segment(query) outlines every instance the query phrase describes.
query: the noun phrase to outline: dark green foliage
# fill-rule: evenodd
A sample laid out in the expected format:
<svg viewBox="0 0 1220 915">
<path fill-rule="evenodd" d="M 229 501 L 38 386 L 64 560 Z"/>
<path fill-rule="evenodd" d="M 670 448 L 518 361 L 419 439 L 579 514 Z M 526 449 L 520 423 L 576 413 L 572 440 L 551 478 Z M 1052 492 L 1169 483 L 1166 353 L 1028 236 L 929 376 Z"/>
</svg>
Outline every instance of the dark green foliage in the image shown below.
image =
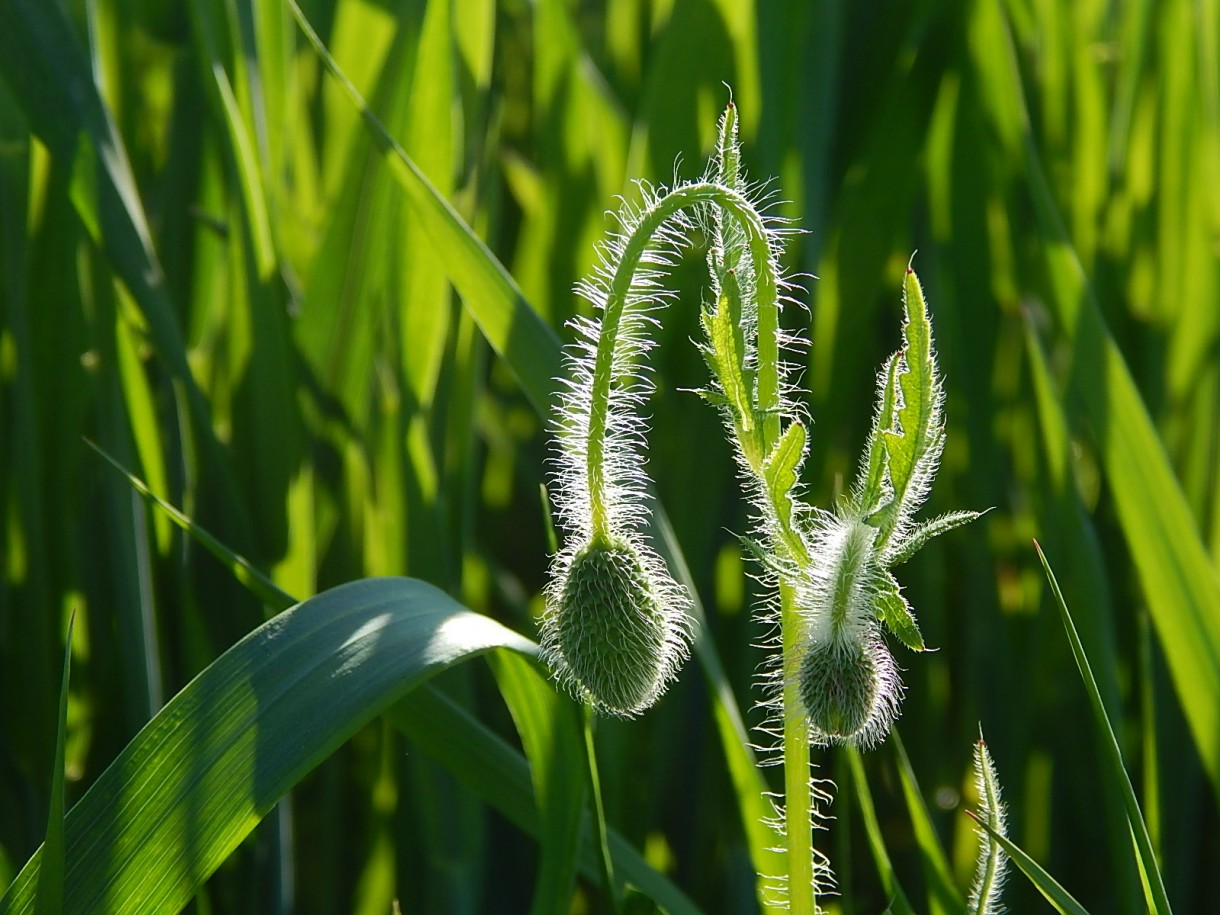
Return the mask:
<svg viewBox="0 0 1220 915">
<path fill-rule="evenodd" d="M 915 912 L 951 912 L 974 867 L 969 754 L 982 722 L 1007 798 L 1010 836 L 1092 912 L 1144 912 L 1121 789 L 1100 765 L 1091 711 L 1030 542 L 1037 535 L 1058 574 L 1178 912 L 1206 911 L 1220 838 L 1220 636 L 1220 260 L 1220 24 L 1210 3 L 991 0 L 538 2 L 310 0 L 304 10 L 377 117 L 480 240 L 460 233 L 350 107 L 281 3 L 0 2 L 0 887 L 35 853 L 47 827 L 66 616 L 78 613 L 67 708 L 65 796 L 70 810 L 156 710 L 271 611 L 83 444 L 86 437 L 300 599 L 363 576 L 414 574 L 519 632 L 536 637 L 548 556 L 537 485 L 547 476 L 545 424 L 567 319 L 584 307 L 572 293 L 631 178 L 694 178 L 717 143 L 715 119 L 733 85 L 747 179 L 777 176 L 776 212 L 808 231 L 786 240 L 785 267 L 800 278 L 782 320 L 811 340 L 799 380 L 809 391 L 801 482 L 811 505 L 845 496 L 870 427 L 877 366 L 900 345 L 894 311 L 912 249 L 932 314 L 947 405 L 947 447 L 926 519 L 962 506 L 993 511 L 936 539 L 897 571 L 930 653 L 911 656 L 891 638 L 907 690 L 899 724 L 910 763 L 889 744 L 859 760 L 892 865 L 879 879 L 855 790 L 835 798 L 832 831 L 816 838 L 835 863 L 844 911 L 883 912 L 896 879 Z M 525 765 L 500 686 L 475 663 L 393 713 L 394 729 L 370 724 L 298 785 L 291 809 L 258 828 L 202 890 L 199 911 L 380 912 L 475 912 L 529 909 L 542 871 L 561 897 L 572 862 L 549 866 L 525 825 L 563 810 L 495 811 L 495 773 L 569 797 L 560 777 Z M 704 387 L 700 316 L 710 312 L 703 250 L 683 251 L 653 357 L 649 466 L 706 619 L 694 662 L 647 716 L 598 725 L 599 765 L 609 823 L 707 912 L 756 910 L 746 787 L 766 780 L 732 744 L 761 654 L 736 533 L 750 529 L 717 413 L 683 390 Z M 1037 911 L 1037 894 L 1015 873 L 1004 892 L 1009 911 Z M 848 783 L 840 749 L 814 752 L 818 773 Z M 487 724 L 475 742 L 455 721 Z"/>
</svg>

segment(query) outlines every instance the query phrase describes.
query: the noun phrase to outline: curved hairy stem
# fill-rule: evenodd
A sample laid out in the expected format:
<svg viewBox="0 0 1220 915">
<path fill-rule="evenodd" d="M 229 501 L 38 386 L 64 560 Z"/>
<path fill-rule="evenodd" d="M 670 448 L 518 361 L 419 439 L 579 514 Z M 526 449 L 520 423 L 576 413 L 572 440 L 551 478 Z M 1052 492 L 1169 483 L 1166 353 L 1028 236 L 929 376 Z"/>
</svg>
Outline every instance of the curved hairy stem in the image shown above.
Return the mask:
<svg viewBox="0 0 1220 915">
<path fill-rule="evenodd" d="M 738 192 L 711 181 L 701 181 L 680 186 L 662 195 L 645 208 L 630 228 L 610 278 L 604 303 L 592 377 L 587 438 L 587 474 L 593 537 L 610 537 L 605 450 L 612 388 L 615 378 L 620 337 L 619 330 L 625 311 L 632 300 L 636 272 L 643 257 L 664 225 L 682 211 L 713 204 L 731 215 L 747 237 L 751 257 L 761 265 L 770 262 L 771 252 L 765 224 L 749 200 Z M 760 304 L 777 300 L 777 289 L 773 278 L 764 270 L 758 290 Z M 771 385 L 778 391 L 777 379 Z"/>
</svg>

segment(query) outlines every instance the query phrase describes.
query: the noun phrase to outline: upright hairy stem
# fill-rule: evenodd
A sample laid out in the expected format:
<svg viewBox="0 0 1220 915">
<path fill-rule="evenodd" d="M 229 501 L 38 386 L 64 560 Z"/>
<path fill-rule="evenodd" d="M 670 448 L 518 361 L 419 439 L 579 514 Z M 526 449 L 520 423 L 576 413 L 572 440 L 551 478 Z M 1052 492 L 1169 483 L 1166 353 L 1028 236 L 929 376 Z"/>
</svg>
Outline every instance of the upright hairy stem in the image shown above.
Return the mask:
<svg viewBox="0 0 1220 915">
<path fill-rule="evenodd" d="M 817 911 L 816 894 L 817 886 L 812 839 L 813 800 L 810 779 L 810 747 L 807 723 L 797 710 L 801 707 L 798 679 L 786 675 L 783 679 L 783 755 L 785 794 L 785 824 L 789 911 L 794 915 L 813 915 Z M 781 583 L 780 590 L 783 662 L 785 671 L 799 662 L 800 628 L 796 613 L 793 589 Z"/>
</svg>

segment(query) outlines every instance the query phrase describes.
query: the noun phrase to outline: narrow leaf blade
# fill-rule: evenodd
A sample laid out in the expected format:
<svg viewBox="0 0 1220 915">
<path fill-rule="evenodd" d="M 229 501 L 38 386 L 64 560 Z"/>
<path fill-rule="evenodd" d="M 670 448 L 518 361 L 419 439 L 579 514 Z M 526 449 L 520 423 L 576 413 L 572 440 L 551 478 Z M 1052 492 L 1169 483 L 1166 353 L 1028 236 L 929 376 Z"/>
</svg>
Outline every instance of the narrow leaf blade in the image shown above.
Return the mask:
<svg viewBox="0 0 1220 915">
<path fill-rule="evenodd" d="M 885 566 L 890 567 L 904 563 L 917 553 L 925 544 L 934 538 L 976 520 L 982 513 L 968 510 L 949 512 L 918 524 L 902 537 L 901 541 L 892 545 L 892 550 L 885 558 Z"/>
<path fill-rule="evenodd" d="M 64 783 L 67 705 L 71 664 L 72 638 L 75 616 L 74 612 L 69 620 L 65 642 L 65 652 L 58 712 L 57 735 L 52 775 L 50 805 L 47 827 L 37 885 L 37 898 L 35 910 L 39 915 L 56 915 L 63 910 L 65 871 Z"/>
<path fill-rule="evenodd" d="M 908 268 L 904 280 L 904 349 L 899 361 L 897 380 L 902 399 L 896 414 L 897 428 L 883 431 L 882 436 L 887 452 L 890 480 L 894 490 L 893 508 L 881 530 L 880 542 L 883 548 L 894 530 L 920 506 L 935 472 L 943 442 L 941 410 L 942 394 L 932 346 L 932 330 L 921 286 L 913 270 Z"/>
<path fill-rule="evenodd" d="M 1006 837 L 1001 835 L 971 811 L 967 811 L 968 815 L 1002 848 L 1049 902 L 1063 915 L 1089 915 L 1088 911 L 1056 880 L 1019 846 Z"/>
<path fill-rule="evenodd" d="M 1168 915 L 1171 910 L 1153 846 L 1131 782 L 1123 762 L 1120 748 L 1097 683 L 1069 610 L 1049 563 L 1040 546 L 1035 541 L 1035 547 L 1049 582 L 1083 682 L 1087 692 L 1102 746 L 1102 754 L 1106 765 L 1111 768 L 1117 784 L 1121 786 L 1123 800 L 1135 847 L 1137 862 L 1142 872 L 1146 901 L 1151 911 L 1164 915 Z"/>
</svg>

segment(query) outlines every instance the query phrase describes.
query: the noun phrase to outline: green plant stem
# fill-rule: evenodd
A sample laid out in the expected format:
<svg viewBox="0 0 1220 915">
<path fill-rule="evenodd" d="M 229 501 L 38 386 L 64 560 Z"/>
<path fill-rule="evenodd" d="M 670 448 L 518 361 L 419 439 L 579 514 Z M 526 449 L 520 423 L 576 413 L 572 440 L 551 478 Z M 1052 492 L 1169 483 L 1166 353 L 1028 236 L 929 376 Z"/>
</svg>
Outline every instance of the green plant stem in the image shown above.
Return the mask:
<svg viewBox="0 0 1220 915">
<path fill-rule="evenodd" d="M 793 915 L 813 915 L 817 911 L 812 838 L 812 788 L 810 782 L 810 751 L 807 725 L 801 716 L 793 711 L 800 708 L 797 679 L 787 675 L 789 661 L 796 662 L 800 628 L 792 589 L 781 582 L 780 589 L 782 641 L 784 672 L 782 695 L 784 782 L 785 786 L 784 817 L 789 912 Z"/>
<path fill-rule="evenodd" d="M 777 286 L 770 266 L 771 254 L 764 221 L 745 196 L 715 182 L 703 181 L 681 186 L 665 194 L 645 209 L 625 240 L 607 290 L 593 371 L 588 435 L 586 443 L 588 488 L 590 497 L 591 529 L 594 539 L 609 539 L 610 527 L 607 507 L 605 446 L 616 357 L 620 341 L 620 329 L 639 263 L 662 225 L 685 209 L 712 204 L 730 214 L 739 224 L 745 233 L 757 275 L 757 288 L 760 312 L 777 310 Z M 769 386 L 771 400 L 778 396 L 777 375 Z M 778 416 L 774 416 L 774 430 L 778 436 Z M 760 395 L 763 390 L 763 382 L 760 376 Z"/>
<path fill-rule="evenodd" d="M 619 915 L 620 909 L 611 853 L 608 840 L 604 808 L 596 759 L 594 736 L 594 726 L 596 714 L 592 705 L 586 701 L 582 706 L 583 729 L 586 761 L 586 771 L 588 775 L 590 794 L 594 807 L 594 817 L 602 879 L 607 906 L 612 915 Z"/>
</svg>

